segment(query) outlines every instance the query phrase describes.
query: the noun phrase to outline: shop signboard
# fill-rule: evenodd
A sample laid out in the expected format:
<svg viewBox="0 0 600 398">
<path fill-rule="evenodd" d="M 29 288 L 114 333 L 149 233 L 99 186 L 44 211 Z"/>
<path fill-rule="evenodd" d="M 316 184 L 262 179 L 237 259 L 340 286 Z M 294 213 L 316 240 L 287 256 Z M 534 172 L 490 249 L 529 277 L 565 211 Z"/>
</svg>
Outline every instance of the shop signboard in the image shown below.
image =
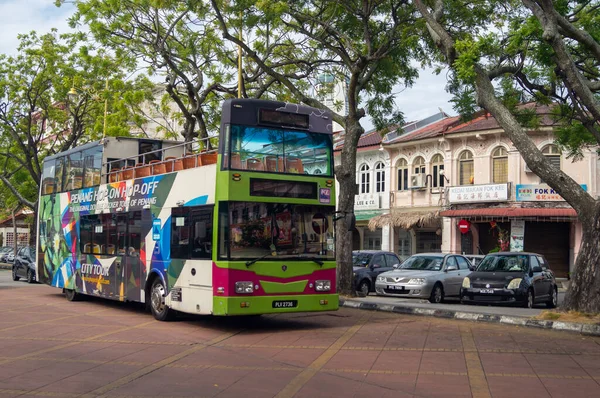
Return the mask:
<svg viewBox="0 0 600 398">
<path fill-rule="evenodd" d="M 511 220 L 510 248 L 510 251 L 517 252 L 522 252 L 524 249 L 524 238 L 525 220 Z"/>
<path fill-rule="evenodd" d="M 363 194 L 355 196 L 355 207 L 354 205 L 355 210 L 371 210 L 380 209 L 380 199 L 379 194 Z"/>
<path fill-rule="evenodd" d="M 517 184 L 516 187 L 516 201 L 527 201 L 531 202 L 550 201 L 564 201 L 564 199 L 555 191 L 546 184 Z M 587 184 L 581 184 L 582 188 L 587 191 Z"/>
<path fill-rule="evenodd" d="M 507 201 L 509 196 L 509 186 L 508 182 L 503 184 L 493 184 L 475 185 L 457 186 L 448 188 L 448 197 L 449 203 L 468 203 L 491 202 L 496 202 Z"/>
</svg>

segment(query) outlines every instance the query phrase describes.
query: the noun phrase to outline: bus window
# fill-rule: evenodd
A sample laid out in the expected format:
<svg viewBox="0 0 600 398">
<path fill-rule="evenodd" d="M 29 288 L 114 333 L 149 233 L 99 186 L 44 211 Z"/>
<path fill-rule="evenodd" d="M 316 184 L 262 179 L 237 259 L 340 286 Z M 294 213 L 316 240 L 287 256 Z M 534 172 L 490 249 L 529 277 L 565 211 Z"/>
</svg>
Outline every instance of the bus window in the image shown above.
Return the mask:
<svg viewBox="0 0 600 398">
<path fill-rule="evenodd" d="M 80 221 L 80 251 L 85 254 L 102 254 L 104 245 L 106 239 L 101 216 L 97 215 L 82 215 Z"/>
<path fill-rule="evenodd" d="M 51 194 L 57 192 L 56 186 L 55 169 L 56 160 L 54 159 L 50 160 L 46 160 L 43 165 L 42 184 L 42 195 Z"/>
<path fill-rule="evenodd" d="M 105 214 L 104 222 L 103 224 L 106 231 L 106 244 L 105 253 L 108 255 L 116 255 L 117 253 L 118 240 L 117 225 L 117 214 Z"/>
<path fill-rule="evenodd" d="M 127 249 L 127 256 L 140 257 L 141 241 L 141 211 L 135 211 L 129 214 L 128 232 L 129 236 L 129 245 Z"/>
<path fill-rule="evenodd" d="M 84 187 L 90 187 L 95 186 L 100 184 L 100 180 L 102 163 L 102 147 L 98 146 L 87 150 L 83 152 L 84 178 Z"/>
<path fill-rule="evenodd" d="M 83 184 L 83 167 L 81 157 L 81 152 L 76 152 L 69 155 L 66 170 L 66 185 L 65 190 L 71 190 L 78 189 L 82 188 Z"/>
<path fill-rule="evenodd" d="M 162 142 L 158 141 L 151 141 L 139 140 L 139 147 L 138 152 L 140 156 L 139 159 L 139 163 L 149 164 L 150 161 L 155 160 L 162 160 L 162 152 L 154 152 L 162 150 Z M 155 153 L 146 154 L 149 152 L 153 152 Z"/>
<path fill-rule="evenodd" d="M 127 229 L 127 222 L 128 222 L 126 214 L 118 214 L 116 220 L 117 242 L 117 250 L 116 254 L 120 256 L 126 255 L 127 251 L 127 235 L 126 237 Z"/>
<path fill-rule="evenodd" d="M 327 134 L 278 129 L 269 127 L 230 125 L 227 131 L 228 135 L 226 143 L 231 154 L 230 169 L 296 174 L 318 174 L 329 176 L 332 175 L 332 148 L 331 136 Z"/>
<path fill-rule="evenodd" d="M 81 216 L 80 223 L 80 249 L 81 253 L 91 253 L 91 246 L 93 237 L 92 234 L 92 223 L 88 216 Z"/>
<path fill-rule="evenodd" d="M 55 171 L 56 191 L 57 192 L 62 192 L 64 191 L 65 181 L 64 175 L 65 171 L 65 157 L 63 156 L 56 159 Z"/>
<path fill-rule="evenodd" d="M 173 208 L 171 216 L 171 258 L 189 258 L 190 219 L 189 214 L 189 208 Z"/>
<path fill-rule="evenodd" d="M 212 223 L 212 206 L 210 207 L 203 207 L 191 208 L 191 222 L 193 239 L 192 242 L 191 258 L 205 258 L 207 259 L 211 258 L 212 248 L 212 234 L 213 230 Z"/>
</svg>

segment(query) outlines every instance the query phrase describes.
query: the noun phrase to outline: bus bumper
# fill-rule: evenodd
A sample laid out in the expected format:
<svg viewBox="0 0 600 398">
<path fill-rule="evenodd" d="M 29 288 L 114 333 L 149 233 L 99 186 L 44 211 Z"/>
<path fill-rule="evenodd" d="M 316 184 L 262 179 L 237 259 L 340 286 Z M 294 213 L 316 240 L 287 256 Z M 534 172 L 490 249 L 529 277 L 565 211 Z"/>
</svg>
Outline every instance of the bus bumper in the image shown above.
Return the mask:
<svg viewBox="0 0 600 398">
<path fill-rule="evenodd" d="M 256 296 L 222 297 L 213 297 L 213 315 L 247 315 L 277 313 L 312 312 L 321 311 L 331 311 L 339 309 L 339 294 L 321 294 L 317 295 Z"/>
</svg>

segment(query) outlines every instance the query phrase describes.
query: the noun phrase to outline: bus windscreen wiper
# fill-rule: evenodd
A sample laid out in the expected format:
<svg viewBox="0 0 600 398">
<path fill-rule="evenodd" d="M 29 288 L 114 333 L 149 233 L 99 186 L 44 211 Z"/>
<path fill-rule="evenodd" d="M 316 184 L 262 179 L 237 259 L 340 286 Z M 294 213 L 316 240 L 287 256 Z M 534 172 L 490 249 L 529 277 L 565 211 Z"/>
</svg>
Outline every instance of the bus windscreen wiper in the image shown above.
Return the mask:
<svg viewBox="0 0 600 398">
<path fill-rule="evenodd" d="M 250 260 L 245 263 L 246 267 L 250 267 L 250 266 L 258 261 L 259 261 L 267 257 L 273 255 L 270 252 L 262 256 L 252 260 Z"/>
</svg>

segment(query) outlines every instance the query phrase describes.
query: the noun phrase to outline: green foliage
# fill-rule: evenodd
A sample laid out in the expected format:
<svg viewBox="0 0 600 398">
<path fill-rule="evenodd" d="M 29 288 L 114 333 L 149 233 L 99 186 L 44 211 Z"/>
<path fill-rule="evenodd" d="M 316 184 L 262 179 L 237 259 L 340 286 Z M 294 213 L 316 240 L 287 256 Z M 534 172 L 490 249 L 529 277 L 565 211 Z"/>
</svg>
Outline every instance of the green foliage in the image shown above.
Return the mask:
<svg viewBox="0 0 600 398">
<path fill-rule="evenodd" d="M 34 208 L 37 199 L 42 160 L 46 156 L 101 137 L 104 130 L 105 100 L 107 109 L 107 135 L 128 135 L 131 122 L 136 123 L 133 113 L 140 103 L 151 98 L 149 82 L 141 76 L 133 80 L 124 80 L 127 72 L 121 61 L 110 56 L 80 33 L 59 35 L 57 31 L 41 36 L 34 32 L 19 36 L 20 43 L 17 54 L 12 56 L 0 55 L 0 162 L 2 169 L 0 176 L 3 186 L 2 194 L 8 207 L 18 203 Z M 70 98 L 68 92 L 73 89 L 78 93 L 74 98 Z M 109 82 L 108 90 L 105 89 L 105 81 Z"/>
</svg>

